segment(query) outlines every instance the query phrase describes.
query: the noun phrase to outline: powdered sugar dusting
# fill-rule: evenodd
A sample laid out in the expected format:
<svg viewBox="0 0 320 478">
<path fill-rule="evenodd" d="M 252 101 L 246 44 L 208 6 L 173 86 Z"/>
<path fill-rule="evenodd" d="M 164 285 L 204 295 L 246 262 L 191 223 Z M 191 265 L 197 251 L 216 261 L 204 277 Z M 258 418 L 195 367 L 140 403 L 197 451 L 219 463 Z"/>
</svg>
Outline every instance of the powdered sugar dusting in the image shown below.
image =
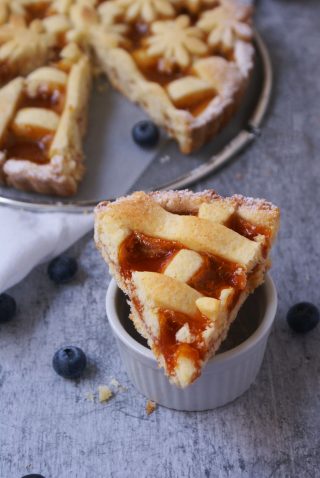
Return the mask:
<svg viewBox="0 0 320 478">
<path fill-rule="evenodd" d="M 172 158 L 168 155 L 166 155 L 162 156 L 159 160 L 159 162 L 162 164 L 164 164 L 170 161 L 171 159 Z"/>
<path fill-rule="evenodd" d="M 177 190 L 155 191 L 147 193 L 140 191 L 135 192 L 128 196 L 123 196 L 117 199 L 113 202 L 101 202 L 96 208 L 96 210 L 103 209 L 113 204 L 117 204 L 126 201 L 131 200 L 141 195 L 146 194 L 157 202 L 166 209 L 172 212 L 188 211 L 191 213 L 197 213 L 200 205 L 204 202 L 210 202 L 219 199 L 224 199 L 215 190 L 208 189 L 198 192 L 194 192 L 185 188 L 185 190 Z M 225 198 L 225 199 L 233 202 L 237 206 L 243 205 L 249 208 L 257 210 L 258 209 L 263 210 L 276 211 L 278 208 L 270 202 L 262 198 L 246 197 L 238 194 Z"/>
<path fill-rule="evenodd" d="M 234 195 L 230 197 L 230 199 L 235 201 L 239 205 L 244 205 L 249 208 L 255 209 L 272 210 L 276 210 L 277 208 L 275 205 L 268 201 L 262 198 L 244 197 L 246 196 L 238 195 Z"/>
</svg>

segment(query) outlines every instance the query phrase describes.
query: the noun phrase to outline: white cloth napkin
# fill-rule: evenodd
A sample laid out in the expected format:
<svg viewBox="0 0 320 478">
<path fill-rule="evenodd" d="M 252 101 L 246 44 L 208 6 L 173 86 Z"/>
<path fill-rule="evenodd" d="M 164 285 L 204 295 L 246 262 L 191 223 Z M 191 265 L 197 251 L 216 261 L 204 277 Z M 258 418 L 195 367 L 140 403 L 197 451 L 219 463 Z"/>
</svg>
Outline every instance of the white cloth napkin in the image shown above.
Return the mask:
<svg viewBox="0 0 320 478">
<path fill-rule="evenodd" d="M 6 207 L 0 207 L 0 293 L 22 280 L 36 265 L 49 260 L 60 254 L 75 242 L 93 227 L 93 214 L 39 213 L 29 212 L 21 210 L 17 210 Z"/>
</svg>

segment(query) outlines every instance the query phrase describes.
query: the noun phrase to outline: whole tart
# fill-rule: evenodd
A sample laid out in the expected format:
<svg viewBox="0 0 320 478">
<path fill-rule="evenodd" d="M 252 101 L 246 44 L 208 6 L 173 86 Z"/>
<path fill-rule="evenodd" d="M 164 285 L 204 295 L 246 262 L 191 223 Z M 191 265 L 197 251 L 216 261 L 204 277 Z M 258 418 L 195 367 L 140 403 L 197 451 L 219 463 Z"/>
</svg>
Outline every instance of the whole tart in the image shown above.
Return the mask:
<svg viewBox="0 0 320 478">
<path fill-rule="evenodd" d="M 279 228 L 279 208 L 264 200 L 248 198 L 237 195 L 224 199 L 213 191 L 194 193 L 187 190 L 149 193 L 138 192 L 111 203 L 105 202 L 97 206 L 95 216 L 95 241 L 119 286 L 129 298 L 132 320 L 138 332 L 146 338 L 159 363 L 172 383 L 180 387 L 187 387 L 199 376 L 204 365 L 215 353 L 227 335 L 229 328 L 244 301 L 263 281 L 270 264 L 269 254 Z"/>
<path fill-rule="evenodd" d="M 112 84 L 128 98 L 142 107 L 158 125 L 163 127 L 178 143 L 183 153 L 189 153 L 199 148 L 210 138 L 217 134 L 235 112 L 247 84 L 253 64 L 254 50 L 252 44 L 252 8 L 249 1 L 240 0 L 0 0 L 0 109 L 2 116 L 0 123 L 0 181 L 20 189 L 65 196 L 74 194 L 84 172 L 82 142 L 93 62 L 106 73 Z M 41 111 L 30 111 L 43 95 L 44 89 L 55 96 L 59 89 L 59 112 L 52 101 L 42 102 Z M 32 86 L 36 81 L 42 93 L 35 92 Z M 22 129 L 16 127 L 18 123 L 24 125 Z"/>
</svg>

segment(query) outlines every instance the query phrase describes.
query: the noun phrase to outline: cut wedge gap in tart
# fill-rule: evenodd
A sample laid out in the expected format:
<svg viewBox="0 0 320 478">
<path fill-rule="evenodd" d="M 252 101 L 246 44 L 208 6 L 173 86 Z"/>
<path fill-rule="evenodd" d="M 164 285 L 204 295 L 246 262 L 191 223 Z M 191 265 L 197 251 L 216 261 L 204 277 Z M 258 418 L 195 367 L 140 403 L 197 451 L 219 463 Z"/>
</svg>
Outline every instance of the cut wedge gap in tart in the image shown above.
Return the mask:
<svg viewBox="0 0 320 478">
<path fill-rule="evenodd" d="M 254 51 L 252 44 L 252 7 L 249 2 L 241 0 L 201 0 L 197 1 L 143 0 L 122 0 L 87 2 L 79 0 L 70 9 L 70 17 L 74 26 L 92 47 L 99 67 L 106 73 L 113 86 L 132 101 L 142 107 L 158 125 L 163 127 L 177 141 L 182 152 L 187 154 L 197 149 L 219 132 L 236 111 L 248 82 L 253 67 Z"/>
</svg>

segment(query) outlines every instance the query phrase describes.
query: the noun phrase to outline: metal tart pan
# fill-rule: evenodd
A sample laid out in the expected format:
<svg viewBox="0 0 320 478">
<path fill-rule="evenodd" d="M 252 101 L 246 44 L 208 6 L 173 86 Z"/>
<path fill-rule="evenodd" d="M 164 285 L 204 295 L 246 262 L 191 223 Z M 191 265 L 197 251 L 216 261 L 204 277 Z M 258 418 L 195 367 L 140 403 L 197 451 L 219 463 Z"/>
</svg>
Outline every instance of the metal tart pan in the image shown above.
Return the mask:
<svg viewBox="0 0 320 478">
<path fill-rule="evenodd" d="M 238 153 L 250 144 L 259 139 L 263 120 L 270 102 L 272 90 L 272 66 L 268 50 L 259 33 L 255 30 L 254 41 L 256 52 L 255 65 L 251 80 L 238 112 L 220 134 L 214 138 L 199 151 L 187 156 L 181 154 L 175 142 L 162 133 L 159 145 L 153 150 L 144 150 L 133 143 L 131 136 L 131 128 L 136 121 L 147 118 L 144 112 L 110 87 L 107 83 L 96 84 L 92 95 L 89 109 L 88 130 L 84 146 L 86 158 L 87 172 L 77 194 L 73 198 L 63 199 L 19 191 L 6 187 L 0 187 L 0 205 L 40 212 L 56 212 L 89 213 L 100 200 L 110 200 L 135 190 L 154 190 L 177 189 L 187 187 L 222 168 Z"/>
</svg>

